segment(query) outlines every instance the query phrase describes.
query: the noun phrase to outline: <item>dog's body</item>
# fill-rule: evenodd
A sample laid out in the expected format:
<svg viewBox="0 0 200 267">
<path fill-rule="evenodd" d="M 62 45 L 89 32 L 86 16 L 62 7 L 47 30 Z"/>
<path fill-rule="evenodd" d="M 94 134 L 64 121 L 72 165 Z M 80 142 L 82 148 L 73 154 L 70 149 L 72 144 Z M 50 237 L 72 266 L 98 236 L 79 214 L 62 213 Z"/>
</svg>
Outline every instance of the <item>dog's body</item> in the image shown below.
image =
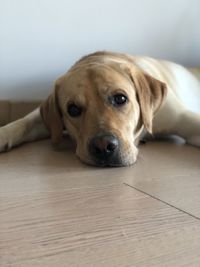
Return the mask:
<svg viewBox="0 0 200 267">
<path fill-rule="evenodd" d="M 53 94 L 36 110 L 19 120 L 0 128 L 0 151 L 4 151 L 22 143 L 36 140 L 48 137 L 50 132 L 53 144 L 59 143 L 62 138 L 63 129 L 68 131 L 71 137 L 76 141 L 77 147 L 76 153 L 81 160 L 87 163 L 103 166 L 122 166 L 129 165 L 135 162 L 137 157 L 137 145 L 140 138 L 146 132 L 157 134 L 174 134 L 183 137 L 188 144 L 200 147 L 200 68 L 189 70 L 177 64 L 145 57 L 133 57 L 129 55 L 106 52 L 97 52 L 81 59 L 64 75 L 57 80 Z"/>
</svg>

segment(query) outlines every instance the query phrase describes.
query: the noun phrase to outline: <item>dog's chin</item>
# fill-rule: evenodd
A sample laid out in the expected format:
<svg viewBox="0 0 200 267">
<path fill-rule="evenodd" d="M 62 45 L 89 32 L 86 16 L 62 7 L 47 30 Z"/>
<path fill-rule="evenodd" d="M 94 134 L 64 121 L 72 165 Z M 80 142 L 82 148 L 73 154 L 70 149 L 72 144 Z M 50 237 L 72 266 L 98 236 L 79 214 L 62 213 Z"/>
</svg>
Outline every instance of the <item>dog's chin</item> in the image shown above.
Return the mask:
<svg viewBox="0 0 200 267">
<path fill-rule="evenodd" d="M 138 152 L 138 151 L 137 147 L 135 147 L 131 150 L 127 150 L 122 153 L 122 151 L 114 156 L 112 157 L 107 157 L 106 159 L 102 159 L 96 158 L 91 155 L 87 153 L 79 153 L 83 151 L 81 151 L 77 149 L 76 151 L 76 155 L 80 160 L 81 162 L 86 164 L 89 165 L 100 167 L 124 167 L 133 165 L 137 160 Z"/>
<path fill-rule="evenodd" d="M 81 162 L 83 162 L 83 163 L 91 166 L 102 167 L 125 167 L 133 165 L 136 161 L 136 158 L 125 160 L 104 160 L 90 159 L 84 158 L 84 159 L 78 156 Z"/>
</svg>

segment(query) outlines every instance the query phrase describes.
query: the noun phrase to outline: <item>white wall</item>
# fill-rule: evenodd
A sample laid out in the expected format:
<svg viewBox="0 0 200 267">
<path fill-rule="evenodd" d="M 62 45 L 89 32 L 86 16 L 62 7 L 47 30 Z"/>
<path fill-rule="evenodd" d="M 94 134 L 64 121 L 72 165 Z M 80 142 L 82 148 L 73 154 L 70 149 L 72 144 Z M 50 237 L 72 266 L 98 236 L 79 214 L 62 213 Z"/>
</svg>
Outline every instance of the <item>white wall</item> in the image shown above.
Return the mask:
<svg viewBox="0 0 200 267">
<path fill-rule="evenodd" d="M 143 54 L 176 61 L 188 65 L 200 65 L 200 0 L 97 0 L 0 0 L 0 99 L 42 99 L 50 92 L 53 80 L 59 75 L 65 72 L 70 65 L 81 56 L 92 51 L 105 49 L 136 54 Z"/>
</svg>

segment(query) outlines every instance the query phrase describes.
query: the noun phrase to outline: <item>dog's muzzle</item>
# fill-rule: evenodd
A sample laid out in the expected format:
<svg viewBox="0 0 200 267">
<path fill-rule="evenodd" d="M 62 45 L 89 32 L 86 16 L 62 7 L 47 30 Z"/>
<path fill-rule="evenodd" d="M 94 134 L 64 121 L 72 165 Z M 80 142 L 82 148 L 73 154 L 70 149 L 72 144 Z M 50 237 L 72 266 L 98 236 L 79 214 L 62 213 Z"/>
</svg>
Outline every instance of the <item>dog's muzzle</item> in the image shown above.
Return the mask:
<svg viewBox="0 0 200 267">
<path fill-rule="evenodd" d="M 100 134 L 102 135 L 98 135 L 91 139 L 90 143 L 89 144 L 89 152 L 96 165 L 111 166 L 120 166 L 121 162 L 119 158 L 119 139 L 114 136 L 110 134 Z"/>
</svg>

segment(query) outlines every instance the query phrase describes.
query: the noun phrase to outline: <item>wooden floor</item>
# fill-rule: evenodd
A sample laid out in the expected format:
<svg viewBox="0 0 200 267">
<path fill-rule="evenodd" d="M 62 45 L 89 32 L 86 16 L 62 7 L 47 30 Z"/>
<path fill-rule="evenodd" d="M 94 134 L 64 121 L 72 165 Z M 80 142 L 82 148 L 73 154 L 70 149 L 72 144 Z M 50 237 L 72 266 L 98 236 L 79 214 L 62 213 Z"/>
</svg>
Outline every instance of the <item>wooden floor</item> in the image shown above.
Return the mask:
<svg viewBox="0 0 200 267">
<path fill-rule="evenodd" d="M 176 267 L 183 266 L 200 267 L 200 150 L 193 147 L 169 143 L 151 143 L 141 146 L 138 162 L 134 166 L 123 168 L 95 168 L 83 164 L 75 157 L 73 147 L 69 147 L 66 151 L 59 152 L 53 151 L 49 140 L 28 144 L 7 153 L 0 155 L 0 267 L 7 267 L 73 267 L 77 266 L 106 267 L 138 267 L 165 266 Z"/>
</svg>

